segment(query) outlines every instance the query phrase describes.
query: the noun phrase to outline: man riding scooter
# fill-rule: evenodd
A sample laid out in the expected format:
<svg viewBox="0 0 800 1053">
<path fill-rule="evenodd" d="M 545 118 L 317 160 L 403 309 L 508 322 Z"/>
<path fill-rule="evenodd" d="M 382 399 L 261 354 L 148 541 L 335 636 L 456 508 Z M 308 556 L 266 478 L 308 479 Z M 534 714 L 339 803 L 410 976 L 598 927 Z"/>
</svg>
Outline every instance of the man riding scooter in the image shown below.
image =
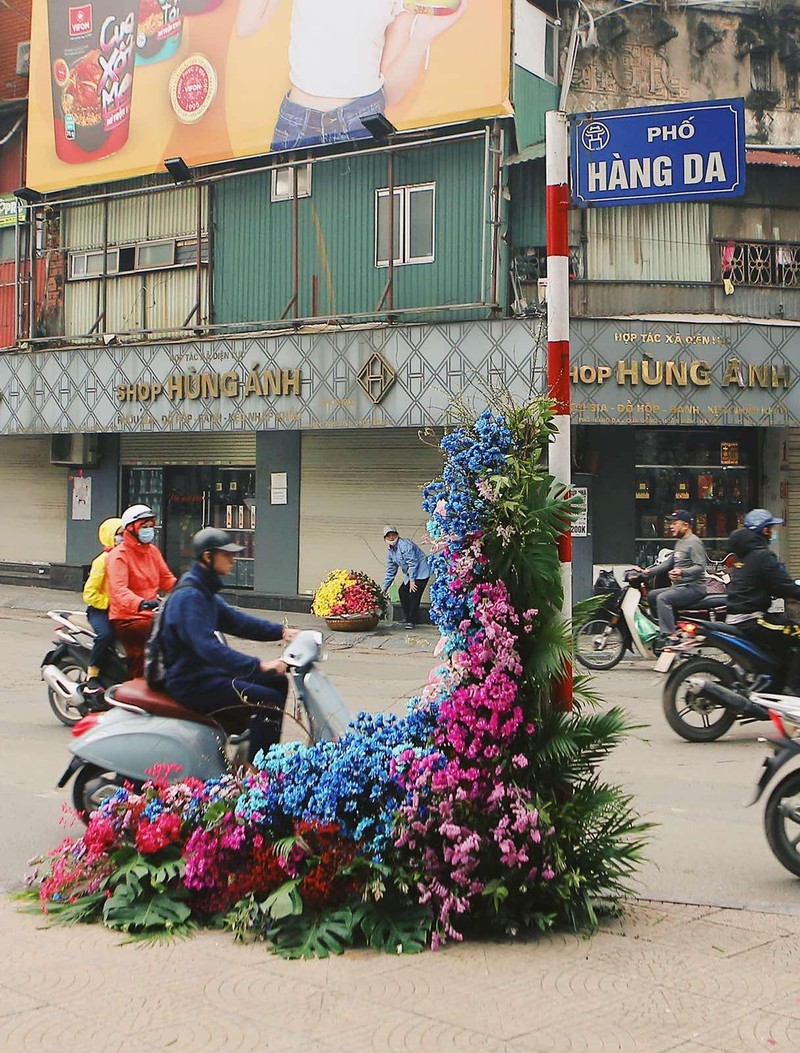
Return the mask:
<svg viewBox="0 0 800 1053">
<path fill-rule="evenodd" d="M 707 557 L 703 543 L 692 531 L 692 519 L 690 513 L 683 509 L 678 509 L 666 517 L 670 522 L 672 536 L 677 539 L 674 551 L 662 562 L 645 569 L 635 568 L 645 577 L 656 577 L 666 572 L 671 583 L 670 587 L 651 590 L 648 596 L 651 611 L 657 617 L 660 634 L 654 645 L 656 653 L 675 641 L 677 611 L 691 607 L 705 596 L 707 591 Z"/>
<path fill-rule="evenodd" d="M 194 562 L 166 602 L 162 614 L 159 636 L 165 669 L 165 687 L 173 698 L 190 709 L 209 714 L 240 706 L 249 706 L 253 712 L 249 728 L 249 754 L 251 760 L 259 750 L 265 750 L 280 741 L 281 721 L 288 691 L 286 665 L 279 659 L 263 661 L 230 648 L 215 635 L 218 631 L 254 641 L 291 641 L 299 630 L 251 616 L 225 602 L 218 594 L 225 576 L 232 571 L 236 554 L 243 551 L 224 530 L 206 527 L 195 535 L 192 542 Z"/>
<path fill-rule="evenodd" d="M 766 509 L 758 508 L 746 513 L 744 526 L 730 534 L 729 545 L 736 558 L 727 591 L 728 599 L 727 623 L 739 627 L 754 641 L 782 659 L 785 672 L 784 694 L 800 695 L 800 624 L 787 616 L 768 612 L 773 598 L 800 599 L 800 586 L 783 570 L 770 546 L 775 537 L 775 527 L 783 524 L 783 519 L 775 517 Z"/>
</svg>

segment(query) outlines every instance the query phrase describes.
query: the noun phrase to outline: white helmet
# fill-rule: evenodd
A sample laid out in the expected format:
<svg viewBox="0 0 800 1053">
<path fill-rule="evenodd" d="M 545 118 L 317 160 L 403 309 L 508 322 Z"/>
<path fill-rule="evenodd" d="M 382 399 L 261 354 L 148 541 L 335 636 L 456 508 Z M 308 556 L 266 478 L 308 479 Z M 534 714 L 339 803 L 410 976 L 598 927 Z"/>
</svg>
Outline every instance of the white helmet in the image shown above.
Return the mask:
<svg viewBox="0 0 800 1053">
<path fill-rule="evenodd" d="M 134 523 L 143 520 L 157 518 L 154 512 L 149 506 L 142 504 L 135 504 L 126 509 L 121 516 L 122 529 L 125 530 Z"/>
</svg>

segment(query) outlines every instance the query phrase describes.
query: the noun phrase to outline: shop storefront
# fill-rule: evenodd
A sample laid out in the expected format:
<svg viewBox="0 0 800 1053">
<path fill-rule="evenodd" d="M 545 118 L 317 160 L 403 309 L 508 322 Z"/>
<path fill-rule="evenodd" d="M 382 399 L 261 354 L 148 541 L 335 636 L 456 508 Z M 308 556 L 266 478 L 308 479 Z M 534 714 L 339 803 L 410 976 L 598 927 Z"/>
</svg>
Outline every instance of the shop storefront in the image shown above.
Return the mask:
<svg viewBox="0 0 800 1053">
<path fill-rule="evenodd" d="M 52 495 L 60 504 L 63 556 L 77 580 L 96 552 L 99 521 L 131 503 L 148 502 L 159 516 L 158 542 L 176 574 L 190 563 L 190 537 L 204 525 L 224 526 L 244 548 L 232 586 L 261 595 L 284 597 L 310 593 L 335 566 L 356 566 L 380 578 L 385 560 L 381 528 L 387 520 L 420 541 L 425 531 L 420 488 L 440 471 L 441 459 L 436 444 L 455 397 L 482 406 L 488 383 L 523 401 L 542 378 L 535 370 L 536 329 L 528 322 L 505 321 L 356 329 L 332 332 L 175 343 L 68 349 L 0 357 L 0 459 L 9 435 L 39 436 Z M 75 454 L 55 468 L 46 461 L 55 432 Z M 12 543 L 3 558 L 17 559 Z"/>
<path fill-rule="evenodd" d="M 787 560 L 800 528 L 789 508 L 790 426 L 797 422 L 800 405 L 800 328 L 786 326 L 627 320 L 575 321 L 573 328 L 572 378 L 575 462 L 578 471 L 586 475 L 592 508 L 592 559 L 594 567 L 651 562 L 670 536 L 666 516 L 676 508 L 687 508 L 711 555 L 725 555 L 729 533 L 741 525 L 747 509 L 764 504 L 788 520 L 780 555 Z"/>
</svg>

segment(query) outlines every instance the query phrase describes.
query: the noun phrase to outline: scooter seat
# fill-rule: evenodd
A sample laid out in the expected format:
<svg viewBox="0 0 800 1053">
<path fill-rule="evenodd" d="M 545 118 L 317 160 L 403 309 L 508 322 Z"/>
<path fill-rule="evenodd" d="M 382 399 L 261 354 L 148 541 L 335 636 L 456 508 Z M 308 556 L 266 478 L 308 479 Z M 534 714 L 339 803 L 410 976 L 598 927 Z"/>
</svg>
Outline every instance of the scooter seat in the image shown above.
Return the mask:
<svg viewBox="0 0 800 1053">
<path fill-rule="evenodd" d="M 165 693 L 151 689 L 144 678 L 138 678 L 121 683 L 112 689 L 114 700 L 140 708 L 153 715 L 189 721 L 212 726 L 217 726 L 216 722 L 208 715 L 192 710 L 182 705 Z"/>
<path fill-rule="evenodd" d="M 727 595 L 723 593 L 718 594 L 712 594 L 708 595 L 698 602 L 693 604 L 687 609 L 704 611 L 708 611 L 726 607 L 727 603 Z"/>
<path fill-rule="evenodd" d="M 85 631 L 94 635 L 94 630 L 89 622 L 84 609 L 84 611 L 75 611 L 65 612 L 65 616 L 80 629 Z"/>
</svg>

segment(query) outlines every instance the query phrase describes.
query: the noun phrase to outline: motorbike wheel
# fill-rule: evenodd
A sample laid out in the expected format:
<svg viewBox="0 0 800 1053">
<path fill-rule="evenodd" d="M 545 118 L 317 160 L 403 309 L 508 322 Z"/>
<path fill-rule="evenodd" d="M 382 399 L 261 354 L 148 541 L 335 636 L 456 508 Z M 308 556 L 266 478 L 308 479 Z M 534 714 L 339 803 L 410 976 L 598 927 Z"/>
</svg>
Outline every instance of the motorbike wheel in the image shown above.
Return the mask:
<svg viewBox="0 0 800 1053">
<path fill-rule="evenodd" d="M 701 697 L 693 688 L 692 680 L 695 676 L 714 681 L 727 688 L 733 688 L 737 680 L 734 670 L 711 658 L 698 657 L 687 660 L 667 681 L 662 698 L 662 708 L 668 724 L 679 736 L 690 742 L 707 742 L 716 740 L 726 733 L 736 721 L 736 714 Z"/>
<path fill-rule="evenodd" d="M 781 780 L 772 792 L 766 804 L 764 815 L 764 824 L 767 840 L 773 853 L 780 863 L 795 876 L 800 877 L 800 770 L 795 770 Z"/>
<path fill-rule="evenodd" d="M 623 634 L 618 625 L 612 625 L 608 618 L 590 620 L 580 627 L 575 635 L 574 651 L 577 661 L 587 668 L 595 670 L 607 670 L 613 668 L 624 656 L 626 649 L 626 642 Z"/>
<path fill-rule="evenodd" d="M 82 718 L 82 714 L 77 708 L 69 707 L 52 688 L 48 687 L 48 702 L 54 714 L 61 723 L 69 727 L 76 725 Z M 76 683 L 81 681 L 85 672 L 84 668 L 76 663 L 73 659 L 67 658 L 65 662 L 57 666 L 63 674 L 72 681 Z"/>
<path fill-rule="evenodd" d="M 106 799 L 114 794 L 119 786 L 113 773 L 105 772 L 97 766 L 86 764 L 78 770 L 73 781 L 72 794 L 72 804 L 81 819 L 86 823 L 90 813 L 100 806 Z"/>
</svg>

